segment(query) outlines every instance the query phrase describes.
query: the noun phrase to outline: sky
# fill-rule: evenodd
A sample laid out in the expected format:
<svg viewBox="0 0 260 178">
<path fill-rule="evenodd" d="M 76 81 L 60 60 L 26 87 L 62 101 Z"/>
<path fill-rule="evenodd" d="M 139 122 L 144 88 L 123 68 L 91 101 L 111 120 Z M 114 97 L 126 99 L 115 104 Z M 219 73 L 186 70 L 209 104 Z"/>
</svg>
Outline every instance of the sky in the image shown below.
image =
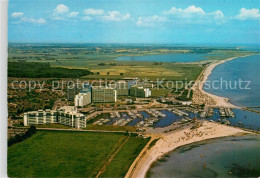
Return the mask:
<svg viewBox="0 0 260 178">
<path fill-rule="evenodd" d="M 173 0 L 72 0 L 9 0 L 8 23 L 8 34 L 9 42 L 42 43 L 140 43 L 185 44 L 260 44 L 260 0 Z"/>
</svg>

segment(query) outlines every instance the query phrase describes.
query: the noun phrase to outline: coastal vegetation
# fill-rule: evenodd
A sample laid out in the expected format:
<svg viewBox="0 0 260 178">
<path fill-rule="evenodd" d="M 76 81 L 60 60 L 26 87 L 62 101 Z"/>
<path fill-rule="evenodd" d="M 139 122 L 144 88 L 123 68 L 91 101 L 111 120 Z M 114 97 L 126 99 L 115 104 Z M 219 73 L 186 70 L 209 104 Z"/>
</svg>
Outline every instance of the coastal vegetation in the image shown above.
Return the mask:
<svg viewBox="0 0 260 178">
<path fill-rule="evenodd" d="M 95 177 L 98 173 L 102 177 L 107 177 L 124 176 L 135 158 L 146 144 L 149 140 L 149 138 L 146 139 L 133 135 L 114 133 L 100 133 L 84 132 L 62 131 L 43 131 L 39 130 L 36 134 L 20 143 L 13 145 L 8 148 L 8 175 L 11 177 L 65 177 L 69 175 L 71 177 Z"/>
</svg>

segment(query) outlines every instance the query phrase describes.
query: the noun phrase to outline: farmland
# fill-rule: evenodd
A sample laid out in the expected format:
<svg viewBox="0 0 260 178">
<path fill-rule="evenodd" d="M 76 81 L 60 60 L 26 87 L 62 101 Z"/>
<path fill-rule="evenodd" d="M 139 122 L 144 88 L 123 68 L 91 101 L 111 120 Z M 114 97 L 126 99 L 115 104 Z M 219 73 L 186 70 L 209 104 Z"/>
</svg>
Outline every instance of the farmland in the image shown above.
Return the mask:
<svg viewBox="0 0 260 178">
<path fill-rule="evenodd" d="M 62 131 L 38 131 L 35 135 L 20 143 L 15 144 L 8 148 L 8 175 L 11 177 L 65 177 L 69 175 L 72 177 L 94 177 L 99 173 L 101 177 L 111 177 L 118 176 L 123 177 L 126 173 L 131 164 L 142 149 L 145 146 L 149 139 L 144 139 L 139 137 L 116 133 L 96 133 L 84 132 Z"/>
<path fill-rule="evenodd" d="M 149 55 L 182 54 L 205 54 L 205 60 L 219 60 L 234 56 L 238 56 L 248 54 L 249 52 L 232 48 L 193 47 L 185 46 L 164 45 L 160 46 L 154 45 L 134 45 L 98 44 L 9 44 L 8 61 L 11 62 L 26 62 L 49 63 L 51 67 L 61 70 L 60 68 L 77 69 L 84 69 L 85 71 L 72 72 L 71 78 L 80 77 L 86 79 L 106 78 L 109 79 L 121 79 L 125 77 L 132 77 L 147 78 L 153 80 L 157 78 L 164 78 L 168 80 L 195 80 L 202 70 L 204 66 L 199 63 L 184 63 L 164 62 L 160 63 L 145 61 L 120 61 L 115 59 L 121 56 L 140 56 Z M 87 70 L 91 71 L 91 76 L 87 72 Z M 52 73 L 47 71 L 45 72 Z"/>
</svg>

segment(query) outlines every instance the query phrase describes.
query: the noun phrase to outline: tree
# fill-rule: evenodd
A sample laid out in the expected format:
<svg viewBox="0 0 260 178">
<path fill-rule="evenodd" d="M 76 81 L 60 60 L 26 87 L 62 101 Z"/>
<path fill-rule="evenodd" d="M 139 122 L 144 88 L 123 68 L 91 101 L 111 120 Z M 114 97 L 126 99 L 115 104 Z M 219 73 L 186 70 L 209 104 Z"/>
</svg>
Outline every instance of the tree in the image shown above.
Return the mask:
<svg viewBox="0 0 260 178">
<path fill-rule="evenodd" d="M 19 134 L 17 134 L 16 136 L 15 134 L 14 141 L 16 143 L 23 141 L 23 137 Z"/>
<path fill-rule="evenodd" d="M 107 75 L 110 75 L 110 72 L 107 72 Z"/>
<path fill-rule="evenodd" d="M 100 75 L 100 72 L 98 72 L 95 74 Z"/>
<path fill-rule="evenodd" d="M 120 73 L 121 76 L 123 76 L 123 73 Z"/>
</svg>

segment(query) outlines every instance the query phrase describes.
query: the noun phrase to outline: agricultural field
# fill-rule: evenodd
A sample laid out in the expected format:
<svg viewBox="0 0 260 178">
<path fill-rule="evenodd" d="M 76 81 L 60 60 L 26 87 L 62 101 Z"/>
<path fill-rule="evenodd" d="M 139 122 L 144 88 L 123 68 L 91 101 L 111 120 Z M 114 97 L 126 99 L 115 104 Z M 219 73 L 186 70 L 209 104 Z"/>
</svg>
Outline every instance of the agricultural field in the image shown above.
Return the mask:
<svg viewBox="0 0 260 178">
<path fill-rule="evenodd" d="M 62 68 L 73 69 L 78 69 L 78 76 L 76 71 L 71 77 L 75 76 L 87 79 L 121 79 L 125 77 L 132 77 L 147 78 L 151 80 L 156 80 L 157 78 L 171 80 L 195 80 L 202 70 L 204 66 L 199 63 L 201 62 L 185 63 L 161 62 L 163 63 L 134 61 L 121 61 L 115 60 L 121 56 L 138 56 L 174 54 L 205 54 L 205 60 L 218 60 L 225 59 L 229 57 L 245 55 L 251 52 L 235 49 L 237 48 L 223 48 L 201 47 L 177 46 L 166 45 L 162 46 L 152 45 L 132 45 L 124 46 L 126 45 L 106 44 L 102 45 L 98 44 L 10 44 L 8 54 L 8 62 L 28 62 L 49 63 L 51 67 L 59 67 L 58 69 Z M 84 71 L 79 70 L 80 69 L 88 70 L 91 72 L 84 75 Z M 65 70 L 61 72 L 66 72 Z"/>
<path fill-rule="evenodd" d="M 114 133 L 100 133 L 84 132 L 62 131 L 37 131 L 36 134 L 24 141 L 13 145 L 8 148 L 8 177 L 65 177 L 69 175 L 72 177 L 94 177 L 99 174 L 102 177 L 123 177 L 136 157 L 149 140 L 149 138 L 145 139 L 132 135 L 132 136 L 124 134 Z"/>
</svg>

